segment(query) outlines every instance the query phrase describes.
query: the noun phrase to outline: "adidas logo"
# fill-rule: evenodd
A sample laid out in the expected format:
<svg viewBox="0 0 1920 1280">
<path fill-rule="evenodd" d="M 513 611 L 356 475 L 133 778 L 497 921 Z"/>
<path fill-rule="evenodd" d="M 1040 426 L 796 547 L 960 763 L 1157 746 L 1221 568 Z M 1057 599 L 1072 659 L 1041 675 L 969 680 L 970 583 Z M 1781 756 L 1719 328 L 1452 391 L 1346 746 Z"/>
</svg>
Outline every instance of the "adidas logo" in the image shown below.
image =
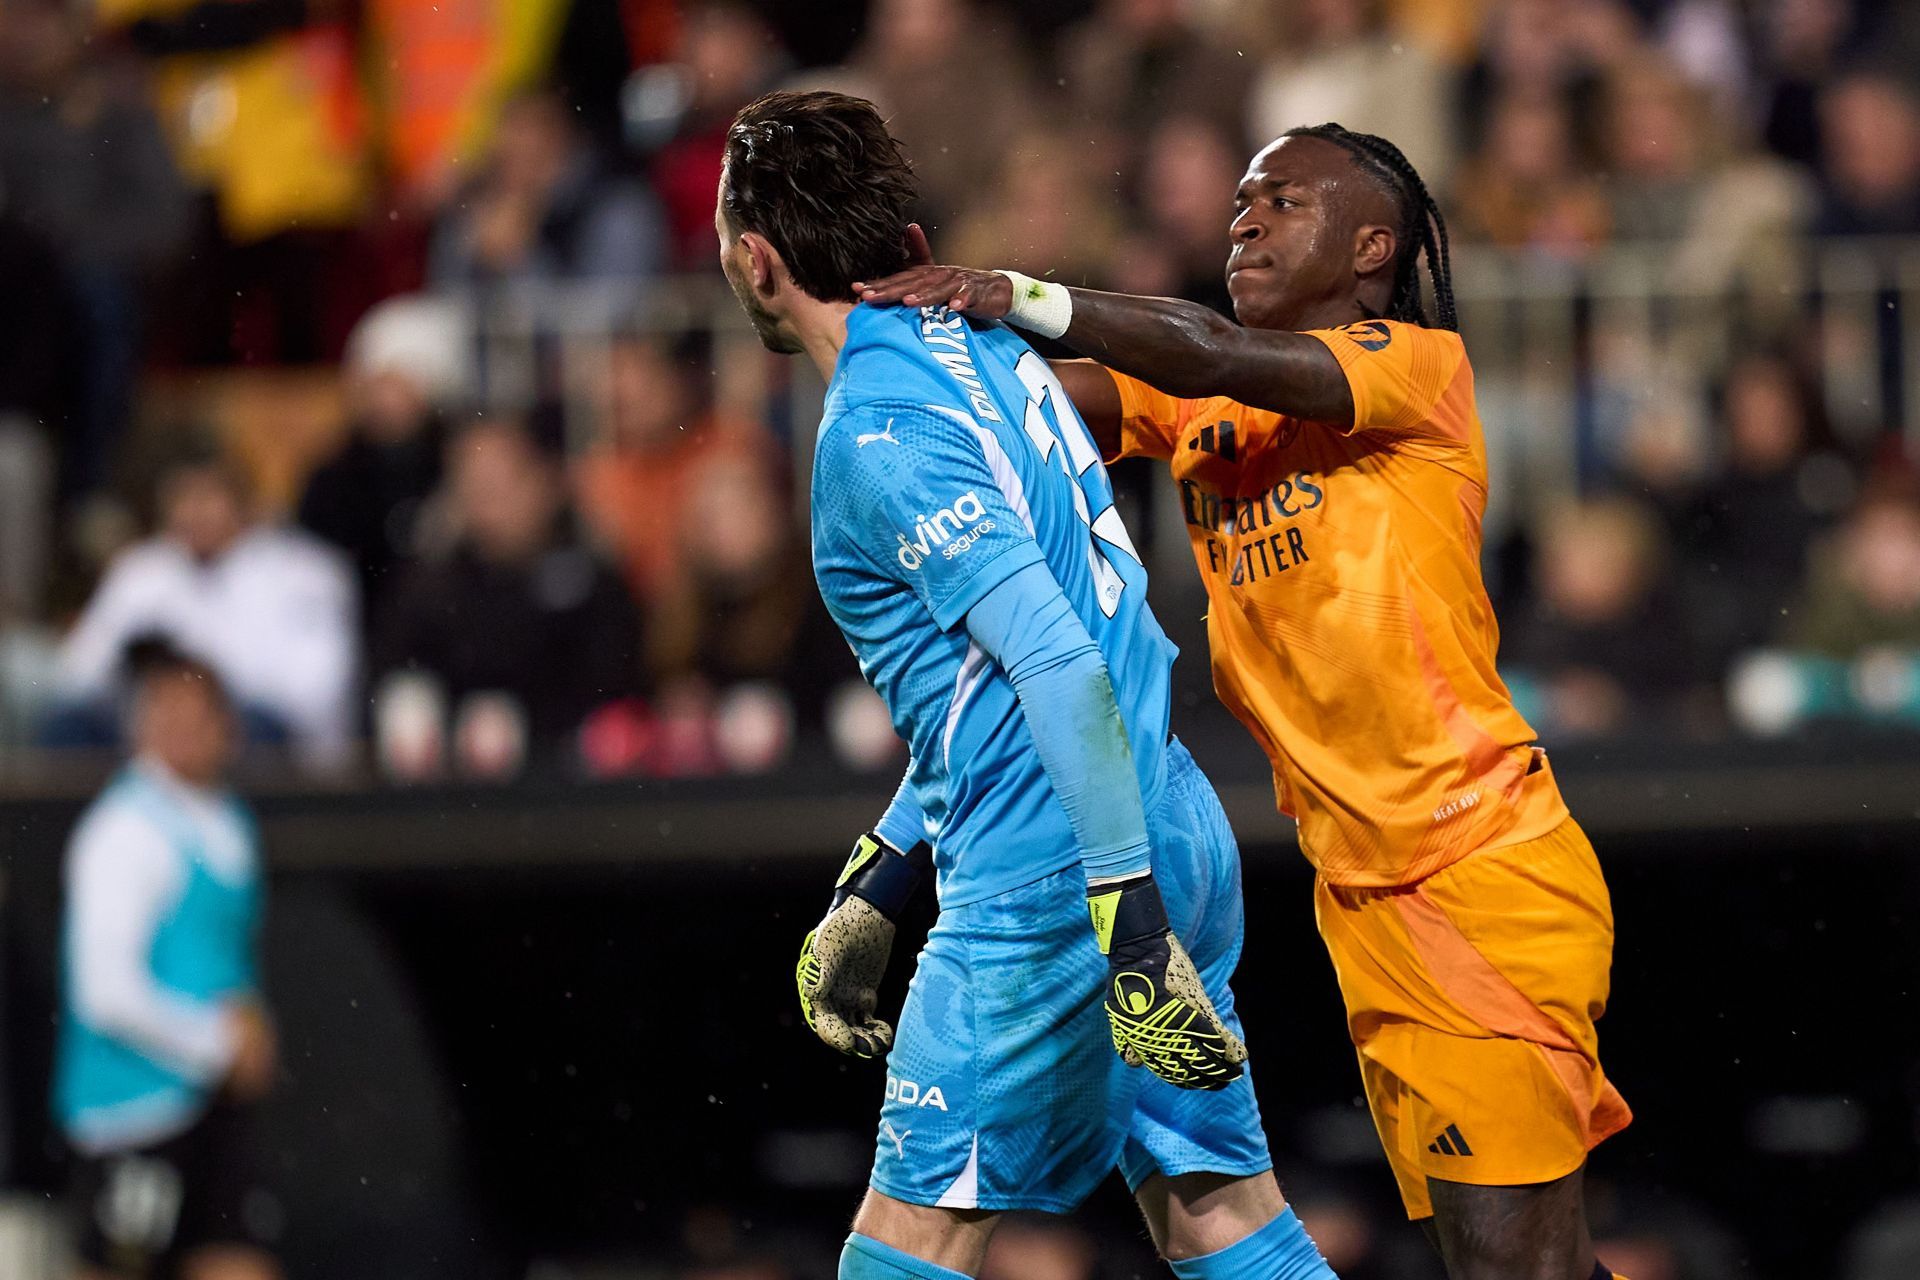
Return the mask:
<svg viewBox="0 0 1920 1280">
<path fill-rule="evenodd" d="M 1472 1156 L 1473 1152 L 1456 1126 L 1451 1124 L 1426 1149 L 1432 1153 L 1449 1156 Z"/>
<path fill-rule="evenodd" d="M 1202 428 L 1195 439 L 1189 440 L 1186 447 L 1190 450 L 1198 450 L 1214 453 L 1230 462 L 1236 460 L 1235 423 L 1229 419 L 1218 423 L 1216 436 L 1216 425 L 1208 425 Z"/>
</svg>

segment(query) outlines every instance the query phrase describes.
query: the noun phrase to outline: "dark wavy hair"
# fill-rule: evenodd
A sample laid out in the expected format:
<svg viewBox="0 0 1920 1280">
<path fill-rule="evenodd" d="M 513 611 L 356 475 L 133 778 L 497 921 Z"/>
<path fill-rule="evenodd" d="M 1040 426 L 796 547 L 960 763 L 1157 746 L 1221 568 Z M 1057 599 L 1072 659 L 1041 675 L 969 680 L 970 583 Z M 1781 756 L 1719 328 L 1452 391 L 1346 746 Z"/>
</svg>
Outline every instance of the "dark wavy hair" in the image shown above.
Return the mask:
<svg viewBox="0 0 1920 1280">
<path fill-rule="evenodd" d="M 910 165 L 872 103 L 850 95 L 824 92 L 777 92 L 763 96 L 741 110 L 728 132 L 720 203 L 733 230 L 760 233 L 779 251 L 799 289 L 820 300 L 847 300 L 854 280 L 877 280 L 906 266 L 904 240 L 917 194 Z"/>
<path fill-rule="evenodd" d="M 121 655 L 121 673 L 128 686 L 139 689 L 170 680 L 196 681 L 222 710 L 231 710 L 230 696 L 220 676 L 209 664 L 177 647 L 171 639 L 157 632 L 142 632 L 128 641 Z"/>
</svg>

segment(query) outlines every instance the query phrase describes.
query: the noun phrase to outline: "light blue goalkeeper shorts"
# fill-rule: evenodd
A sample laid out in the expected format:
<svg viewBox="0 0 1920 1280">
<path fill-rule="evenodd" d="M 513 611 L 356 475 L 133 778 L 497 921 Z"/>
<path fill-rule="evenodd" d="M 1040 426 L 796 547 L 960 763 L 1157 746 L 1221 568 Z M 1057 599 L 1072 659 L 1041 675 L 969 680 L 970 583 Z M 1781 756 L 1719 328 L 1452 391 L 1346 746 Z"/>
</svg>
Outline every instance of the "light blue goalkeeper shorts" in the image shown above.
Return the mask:
<svg viewBox="0 0 1920 1280">
<path fill-rule="evenodd" d="M 1252 1175 L 1272 1167 L 1249 1073 L 1218 1092 L 1182 1091 L 1120 1061 L 1112 1046 L 1103 1002 L 1107 971 L 1088 922 L 1084 873 L 1076 866 L 1023 887 L 941 913 L 919 958 L 889 1059 L 871 1185 L 895 1199 L 926 1206 L 1064 1212 L 1076 1207 L 1117 1164 L 1132 1189 L 1156 1172 Z M 1149 822 L 1155 872 L 1175 930 L 1187 947 L 1222 1018 L 1240 1032 L 1229 983 L 1245 934 L 1238 848 L 1212 786 L 1177 740 L 1169 746 L 1166 793 Z"/>
</svg>

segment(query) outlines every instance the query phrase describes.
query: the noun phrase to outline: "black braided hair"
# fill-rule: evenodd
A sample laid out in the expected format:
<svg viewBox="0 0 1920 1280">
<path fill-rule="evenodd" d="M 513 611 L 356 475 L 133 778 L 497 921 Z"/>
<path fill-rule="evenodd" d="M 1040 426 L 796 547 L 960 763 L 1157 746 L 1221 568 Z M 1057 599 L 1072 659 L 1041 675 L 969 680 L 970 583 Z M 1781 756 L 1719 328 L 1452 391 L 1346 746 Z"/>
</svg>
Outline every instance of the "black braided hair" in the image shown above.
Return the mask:
<svg viewBox="0 0 1920 1280">
<path fill-rule="evenodd" d="M 1311 137 L 1331 142 L 1350 152 L 1359 167 L 1389 192 L 1400 210 L 1399 242 L 1392 292 L 1385 318 L 1428 326 L 1417 270 L 1419 251 L 1425 251 L 1436 311 L 1433 327 L 1457 331 L 1457 313 L 1451 279 L 1448 234 L 1441 211 L 1417 171 L 1396 145 L 1381 136 L 1347 130 L 1336 122 L 1287 130 L 1283 137 Z"/>
</svg>

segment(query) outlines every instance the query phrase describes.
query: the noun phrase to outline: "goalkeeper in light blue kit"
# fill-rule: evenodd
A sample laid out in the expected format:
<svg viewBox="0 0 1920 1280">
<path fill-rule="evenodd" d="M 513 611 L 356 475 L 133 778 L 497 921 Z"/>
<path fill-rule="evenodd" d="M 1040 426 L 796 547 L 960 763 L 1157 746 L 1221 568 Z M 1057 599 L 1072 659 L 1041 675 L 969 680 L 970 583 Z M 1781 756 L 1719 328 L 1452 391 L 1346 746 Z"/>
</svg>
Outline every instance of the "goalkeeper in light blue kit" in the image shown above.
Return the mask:
<svg viewBox="0 0 1920 1280">
<path fill-rule="evenodd" d="M 915 195 L 910 170 L 870 103 L 835 93 L 773 94 L 744 108 L 729 131 L 716 223 L 726 277 L 770 350 L 808 354 L 831 381 L 816 446 L 812 491 L 813 557 L 821 594 L 913 752 L 906 779 L 875 831 L 857 842 L 826 917 L 804 943 L 798 978 L 808 1024 L 832 1047 L 868 1058 L 890 1049 L 872 1181 L 841 1259 L 839 1276 L 856 1280 L 977 1276 L 1000 1210 L 1070 1211 L 1118 1165 L 1176 1275 L 1214 1280 L 1327 1280 L 1333 1275 L 1283 1199 L 1273 1176 L 1227 982 L 1241 949 L 1242 905 L 1237 848 L 1210 784 L 1168 731 L 1171 646 L 1146 605 L 1146 576 L 1118 516 L 1094 444 L 1046 363 L 1009 329 L 946 313 L 854 306 L 850 287 L 926 257 L 924 237 L 907 220 Z M 910 986 L 897 1043 L 873 1009 L 899 912 L 930 849 L 941 910 Z"/>
</svg>

